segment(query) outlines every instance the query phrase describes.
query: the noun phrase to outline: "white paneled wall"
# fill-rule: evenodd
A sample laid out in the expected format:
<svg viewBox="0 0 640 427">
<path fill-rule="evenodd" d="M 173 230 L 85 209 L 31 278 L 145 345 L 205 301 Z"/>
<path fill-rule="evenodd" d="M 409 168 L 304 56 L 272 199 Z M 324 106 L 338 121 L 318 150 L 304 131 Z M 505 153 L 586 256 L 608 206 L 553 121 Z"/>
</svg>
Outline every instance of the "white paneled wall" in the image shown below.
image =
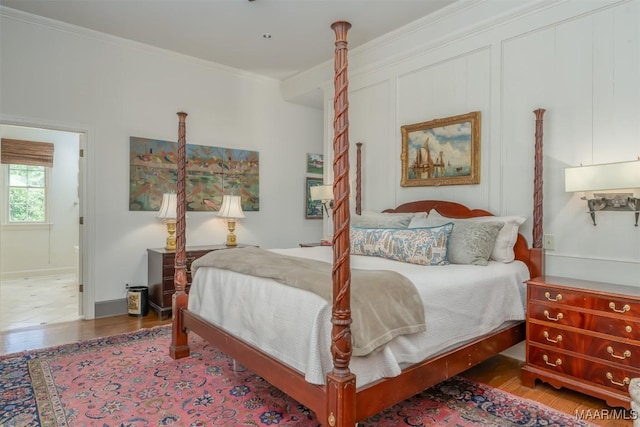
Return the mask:
<svg viewBox="0 0 640 427">
<path fill-rule="evenodd" d="M 518 214 L 530 217 L 521 230 L 530 242 L 533 199 L 535 109 L 544 108 L 544 233 L 555 235 L 555 249 L 547 251 L 547 273 L 640 286 L 640 227 L 633 227 L 632 212 L 602 212 L 598 214 L 598 226 L 594 228 L 579 195 L 564 193 L 564 167 L 575 165 L 633 160 L 640 155 L 640 1 L 615 2 L 606 0 L 546 2 L 511 2 L 501 15 L 489 18 L 498 4 L 507 7 L 505 2 L 489 0 L 456 7 L 446 15 L 425 19 L 423 28 L 413 24 L 406 35 L 350 51 L 350 142 L 364 142 L 364 208 L 378 210 L 416 199 L 446 199 L 489 210 L 497 214 Z M 481 151 L 481 183 L 477 185 L 401 188 L 401 126 L 470 112 L 482 111 Z M 325 87 L 325 115 L 332 117 L 332 88 Z M 390 55 L 392 46 L 396 49 L 387 60 L 381 60 L 380 51 Z M 432 32 L 436 28 L 450 28 L 450 34 Z M 435 36 L 420 43 L 417 34 Z M 487 17 L 484 21 L 473 21 L 472 16 Z M 303 76 L 297 76 L 295 83 L 300 88 Z"/>
</svg>

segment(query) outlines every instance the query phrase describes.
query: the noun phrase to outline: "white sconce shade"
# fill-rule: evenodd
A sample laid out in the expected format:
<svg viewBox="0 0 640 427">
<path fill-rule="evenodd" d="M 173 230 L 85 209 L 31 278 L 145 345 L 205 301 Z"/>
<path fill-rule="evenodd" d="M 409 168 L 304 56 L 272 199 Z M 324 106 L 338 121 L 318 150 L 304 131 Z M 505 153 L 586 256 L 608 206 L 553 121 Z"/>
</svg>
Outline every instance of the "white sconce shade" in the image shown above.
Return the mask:
<svg viewBox="0 0 640 427">
<path fill-rule="evenodd" d="M 333 190 L 333 185 L 322 185 L 320 186 L 314 186 L 310 188 L 310 194 L 311 200 L 319 200 L 326 201 L 334 199 Z"/>
<path fill-rule="evenodd" d="M 232 218 L 236 219 L 241 218 L 245 218 L 241 205 L 241 197 L 234 195 L 224 195 L 223 197 L 222 206 L 218 212 L 218 217 L 228 218 Z"/>
<path fill-rule="evenodd" d="M 640 189 L 640 160 L 635 161 L 601 164 L 587 166 L 571 167 L 565 169 L 565 192 L 584 192 L 608 190 L 635 189 Z"/>
<path fill-rule="evenodd" d="M 637 226 L 640 213 L 640 159 L 632 161 L 565 168 L 565 192 L 584 192 L 591 217 L 594 226 L 596 225 L 595 212 L 601 210 L 606 210 L 609 205 L 616 206 L 627 206 L 635 214 L 635 226 Z M 611 198 L 616 195 L 600 195 L 594 196 L 594 191 L 606 191 L 608 190 L 630 190 L 633 194 L 626 194 L 621 197 Z"/>
</svg>

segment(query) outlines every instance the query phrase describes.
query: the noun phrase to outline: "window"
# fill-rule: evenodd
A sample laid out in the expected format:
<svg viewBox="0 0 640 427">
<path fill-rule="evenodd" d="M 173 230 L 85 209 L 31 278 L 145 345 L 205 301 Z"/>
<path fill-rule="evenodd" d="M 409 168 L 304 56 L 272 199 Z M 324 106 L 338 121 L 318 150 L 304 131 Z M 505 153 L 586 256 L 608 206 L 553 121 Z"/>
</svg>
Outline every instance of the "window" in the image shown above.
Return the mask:
<svg viewBox="0 0 640 427">
<path fill-rule="evenodd" d="M 3 199 L 3 208 L 5 212 L 2 219 L 3 223 L 14 224 L 43 224 L 48 221 L 47 205 L 48 193 L 47 185 L 53 164 L 54 143 L 0 138 L 0 161 L 5 167 L 3 190 L 6 190 L 6 195 Z"/>
<path fill-rule="evenodd" d="M 8 214 L 9 223 L 41 223 L 46 221 L 47 217 L 46 178 L 47 172 L 44 166 L 8 164 L 8 194 L 9 198 L 8 203 Z"/>
</svg>

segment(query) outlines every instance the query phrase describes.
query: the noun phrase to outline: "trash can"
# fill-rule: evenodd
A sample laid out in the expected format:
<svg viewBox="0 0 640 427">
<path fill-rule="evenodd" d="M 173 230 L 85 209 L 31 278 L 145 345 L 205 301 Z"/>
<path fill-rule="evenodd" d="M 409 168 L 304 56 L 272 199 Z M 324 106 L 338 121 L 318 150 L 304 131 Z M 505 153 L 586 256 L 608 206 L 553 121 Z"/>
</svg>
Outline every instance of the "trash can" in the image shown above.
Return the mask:
<svg viewBox="0 0 640 427">
<path fill-rule="evenodd" d="M 135 286 L 128 289 L 128 314 L 131 316 L 136 316 L 140 317 L 148 315 L 148 287 L 144 286 Z"/>
</svg>

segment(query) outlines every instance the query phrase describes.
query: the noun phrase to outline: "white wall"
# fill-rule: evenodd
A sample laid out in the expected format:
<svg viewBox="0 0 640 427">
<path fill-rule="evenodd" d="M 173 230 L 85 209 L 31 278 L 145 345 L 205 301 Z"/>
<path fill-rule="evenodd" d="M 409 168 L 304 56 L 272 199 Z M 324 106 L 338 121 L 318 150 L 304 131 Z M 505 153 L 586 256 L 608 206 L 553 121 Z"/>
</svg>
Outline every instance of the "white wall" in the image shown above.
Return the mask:
<svg viewBox="0 0 640 427">
<path fill-rule="evenodd" d="M 0 137 L 32 141 L 49 142 L 54 144 L 54 164 L 51 170 L 47 184 L 49 188 L 49 220 L 47 224 L 29 225 L 8 225 L 3 222 L 7 217 L 4 201 L 0 206 L 0 216 L 3 220 L 0 230 L 0 277 L 5 278 L 30 277 L 37 275 L 46 275 L 75 272 L 77 259 L 75 247 L 79 244 L 78 221 L 78 177 L 79 135 L 67 132 L 51 131 L 12 126 L 0 125 Z M 4 188 L 5 173 L 1 173 L 0 187 Z"/>
<path fill-rule="evenodd" d="M 417 199 L 452 200 L 501 214 L 529 216 L 521 231 L 531 242 L 535 109 L 546 108 L 544 119 L 544 233 L 555 236 L 555 250 L 547 251 L 547 274 L 640 285 L 640 227 L 634 227 L 632 212 L 598 212 L 598 227 L 593 226 L 579 195 L 564 193 L 564 167 L 585 164 L 635 160 L 640 153 L 640 1 L 579 0 L 554 2 L 488 0 L 484 2 L 463 2 L 368 45 L 349 51 L 350 110 L 350 142 L 363 142 L 364 209 L 379 210 Z M 401 126 L 470 112 L 481 111 L 481 181 L 479 185 L 401 188 Z M 325 116 L 333 117 L 333 88 L 327 79 L 332 62 L 284 82 L 284 93 L 293 99 L 321 85 L 325 93 Z M 331 145 L 331 119 L 325 119 L 326 155 Z M 350 32 L 358 31 L 356 22 Z"/>
<path fill-rule="evenodd" d="M 87 133 L 86 161 L 84 273 L 86 317 L 94 317 L 94 303 L 122 299 L 125 295 L 124 283 L 145 284 L 147 275 L 146 249 L 164 246 L 165 231 L 152 212 L 129 212 L 128 207 L 129 175 L 129 136 L 135 136 L 177 141 L 178 111 L 187 111 L 187 143 L 258 151 L 260 156 L 260 211 L 247 213 L 236 229 L 238 241 L 267 247 L 292 247 L 301 242 L 318 240 L 322 235 L 321 222 L 304 218 L 305 153 L 322 151 L 322 110 L 285 102 L 280 95 L 279 82 L 209 63 L 2 8 L 0 26 L 0 118 L 2 122 L 36 124 Z M 193 245 L 224 243 L 226 232 L 224 224 L 211 213 L 192 212 L 187 219 L 187 243 Z"/>
</svg>

